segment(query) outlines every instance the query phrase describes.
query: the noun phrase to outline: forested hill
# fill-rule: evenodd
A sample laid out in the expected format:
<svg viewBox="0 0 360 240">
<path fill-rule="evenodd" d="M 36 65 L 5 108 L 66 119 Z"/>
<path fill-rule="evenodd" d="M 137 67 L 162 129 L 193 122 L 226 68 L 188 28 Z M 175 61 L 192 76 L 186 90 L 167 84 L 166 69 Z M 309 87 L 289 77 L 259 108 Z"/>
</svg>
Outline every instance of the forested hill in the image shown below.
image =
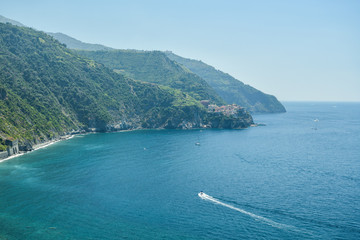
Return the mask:
<svg viewBox="0 0 360 240">
<path fill-rule="evenodd" d="M 61 33 L 48 33 L 69 48 L 79 50 L 101 51 L 96 53 L 90 52 L 79 52 L 83 55 L 93 58 L 118 72 L 121 72 L 139 80 L 158 83 L 185 91 L 197 99 L 209 99 L 219 104 L 225 103 L 224 100 L 230 104 L 235 103 L 245 107 L 251 112 L 264 113 L 274 113 L 286 111 L 282 104 L 273 96 L 264 93 L 254 88 L 239 81 L 231 76 L 220 71 L 200 61 L 193 60 L 184 58 L 176 55 L 171 52 L 165 52 L 166 56 L 185 67 L 176 66 L 157 51 L 153 51 L 149 52 L 133 50 L 117 50 L 98 44 L 85 43 Z M 0 16 L 0 22 L 9 22 L 18 25 L 23 26 L 22 24 L 10 19 Z M 113 52 L 109 53 L 103 52 L 108 50 Z M 213 89 L 209 88 L 210 85 Z"/>
<path fill-rule="evenodd" d="M 259 113 L 278 113 L 286 111 L 284 107 L 276 98 L 276 97 L 262 92 L 248 85 L 221 71 L 217 70 L 213 67 L 206 64 L 201 61 L 194 60 L 181 57 L 170 52 L 165 52 L 169 58 L 181 64 L 205 80 L 226 102 L 230 104 L 234 103 L 246 107 L 249 111 Z"/>
<path fill-rule="evenodd" d="M 190 96 L 178 90 L 133 80 L 121 74 L 116 73 L 100 64 L 80 56 L 47 34 L 28 28 L 0 23 L 0 150 L 4 150 L 4 139 L 19 139 L 21 144 L 26 142 L 31 144 L 47 140 L 72 130 L 85 129 L 94 129 L 98 131 L 142 128 L 178 128 L 199 127 L 201 123 L 205 123 L 206 112 L 199 102 Z M 251 116 L 245 115 L 241 127 L 248 127 L 252 122 Z"/>
<path fill-rule="evenodd" d="M 134 79 L 168 86 L 172 88 L 178 89 L 189 94 L 197 100 L 209 100 L 219 105 L 226 104 L 223 100 L 206 81 L 182 66 L 168 58 L 163 52 L 157 51 L 120 50 L 115 50 L 111 51 L 76 51 L 80 54 L 103 64 L 116 72 L 124 74 Z"/>
</svg>

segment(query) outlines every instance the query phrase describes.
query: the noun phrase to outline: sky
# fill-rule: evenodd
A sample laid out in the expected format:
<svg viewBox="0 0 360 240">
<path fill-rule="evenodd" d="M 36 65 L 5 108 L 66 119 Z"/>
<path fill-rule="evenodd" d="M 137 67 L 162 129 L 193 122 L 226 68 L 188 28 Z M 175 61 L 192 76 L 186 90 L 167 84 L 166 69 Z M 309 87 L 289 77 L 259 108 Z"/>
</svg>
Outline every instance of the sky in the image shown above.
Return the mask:
<svg viewBox="0 0 360 240">
<path fill-rule="evenodd" d="M 360 1 L 356 0 L 270 0 L 221 0 L 216 1 L 208 0 L 103 0 L 63 0 L 59 1 L 37 0 L 0 0 L 0 15 L 20 22 L 35 29 L 50 32 L 61 32 L 84 42 L 101 44 L 118 49 L 169 50 L 182 57 L 200 60 L 266 93 L 274 95 L 281 101 L 360 101 Z"/>
</svg>

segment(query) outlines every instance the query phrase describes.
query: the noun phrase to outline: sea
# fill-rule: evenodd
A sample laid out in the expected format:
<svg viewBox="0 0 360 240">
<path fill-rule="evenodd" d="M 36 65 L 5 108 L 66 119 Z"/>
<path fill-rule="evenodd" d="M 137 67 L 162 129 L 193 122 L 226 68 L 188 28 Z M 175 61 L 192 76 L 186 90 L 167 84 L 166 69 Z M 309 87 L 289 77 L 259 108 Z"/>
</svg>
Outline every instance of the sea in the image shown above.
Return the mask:
<svg viewBox="0 0 360 240">
<path fill-rule="evenodd" d="M 360 239 L 360 103 L 284 102 L 287 113 L 254 115 L 255 122 L 266 125 L 240 130 L 145 130 L 81 135 L 0 163 L 0 240 L 85 239 Z"/>
</svg>

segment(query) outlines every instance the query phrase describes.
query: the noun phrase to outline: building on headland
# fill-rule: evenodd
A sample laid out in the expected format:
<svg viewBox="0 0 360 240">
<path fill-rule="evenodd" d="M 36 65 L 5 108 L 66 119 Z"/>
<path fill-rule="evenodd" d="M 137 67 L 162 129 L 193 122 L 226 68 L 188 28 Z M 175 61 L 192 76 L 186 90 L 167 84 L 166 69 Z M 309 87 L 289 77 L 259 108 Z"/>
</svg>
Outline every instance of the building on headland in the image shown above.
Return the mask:
<svg viewBox="0 0 360 240">
<path fill-rule="evenodd" d="M 218 106 L 215 104 L 210 104 L 210 101 L 208 100 L 201 100 L 200 103 L 207 109 L 209 113 L 221 113 L 227 116 L 233 116 L 238 115 L 239 112 L 243 113 L 245 110 L 244 108 L 238 105 L 234 104 L 228 105 Z"/>
<path fill-rule="evenodd" d="M 245 110 L 244 108 L 235 104 L 230 105 L 226 105 L 220 106 L 220 107 L 214 104 L 210 104 L 209 106 L 208 104 L 208 112 L 215 113 L 221 113 L 227 116 L 234 116 L 238 115 L 239 112 L 243 113 Z"/>
</svg>

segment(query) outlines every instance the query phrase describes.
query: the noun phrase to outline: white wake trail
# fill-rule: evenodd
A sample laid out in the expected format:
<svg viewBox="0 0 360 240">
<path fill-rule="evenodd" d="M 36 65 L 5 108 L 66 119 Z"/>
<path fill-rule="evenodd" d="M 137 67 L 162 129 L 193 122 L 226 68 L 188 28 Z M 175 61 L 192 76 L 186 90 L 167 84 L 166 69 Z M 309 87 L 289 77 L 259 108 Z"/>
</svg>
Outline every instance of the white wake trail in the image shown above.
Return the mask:
<svg viewBox="0 0 360 240">
<path fill-rule="evenodd" d="M 229 208 L 247 215 L 257 220 L 259 220 L 271 226 L 282 229 L 286 229 L 297 230 L 294 226 L 278 223 L 267 218 L 260 216 L 257 215 L 247 211 L 233 206 L 229 204 L 224 203 L 217 199 L 202 192 L 201 192 L 197 195 L 201 198 L 223 206 Z"/>
</svg>

